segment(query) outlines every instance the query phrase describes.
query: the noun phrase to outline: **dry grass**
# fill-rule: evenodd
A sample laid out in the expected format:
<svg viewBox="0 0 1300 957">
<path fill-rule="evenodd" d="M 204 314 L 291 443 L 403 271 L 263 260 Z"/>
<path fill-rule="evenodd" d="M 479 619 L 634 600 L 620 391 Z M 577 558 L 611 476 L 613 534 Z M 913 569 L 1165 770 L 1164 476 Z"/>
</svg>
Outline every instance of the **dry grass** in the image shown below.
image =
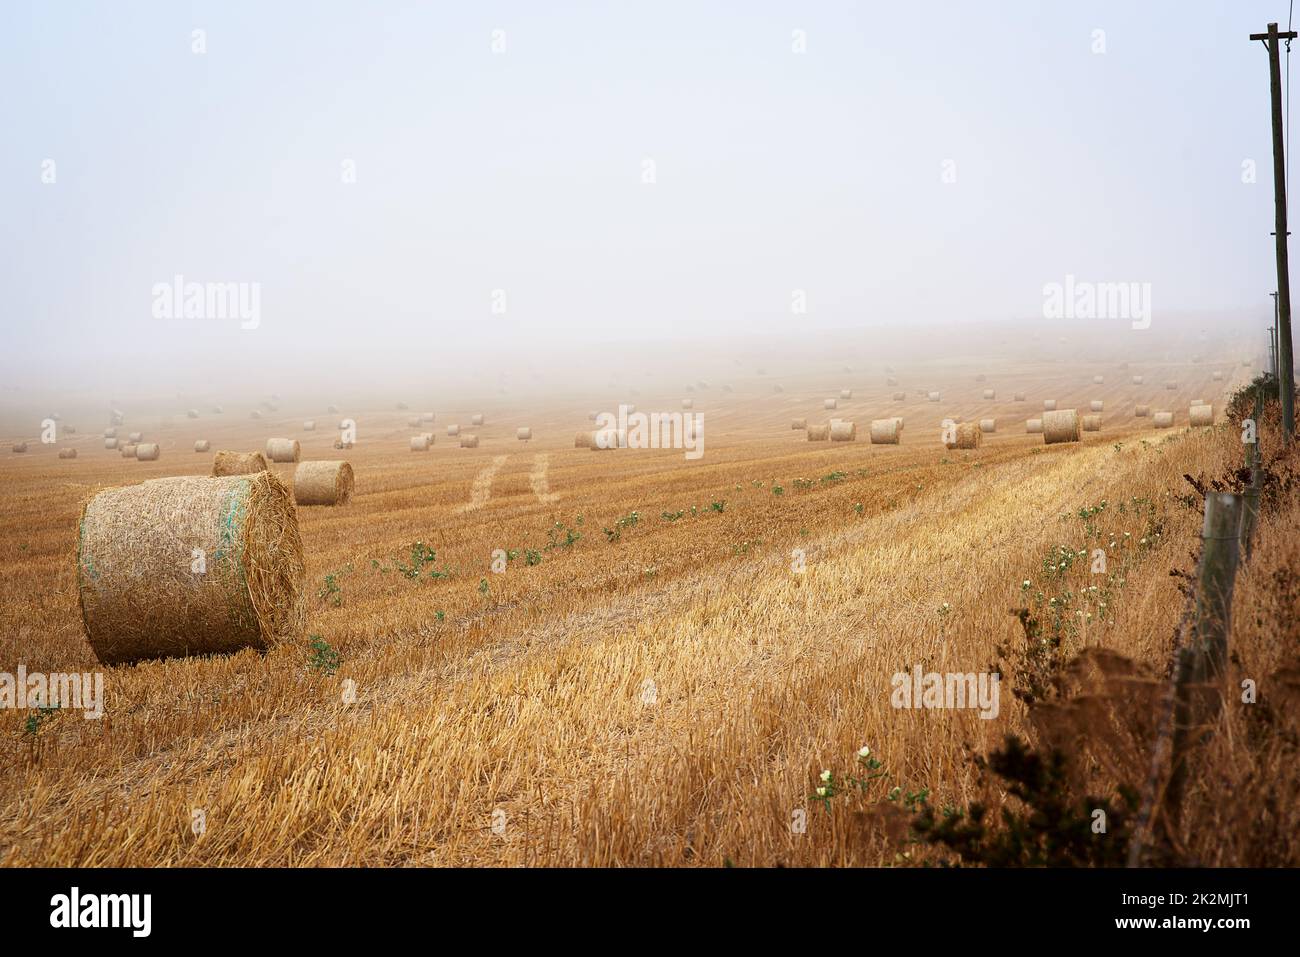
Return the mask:
<svg viewBox="0 0 1300 957">
<path fill-rule="evenodd" d="M 565 446 L 585 416 L 578 408 L 529 409 L 538 436 L 524 452 L 508 427 L 483 426 L 479 450 L 438 447 L 412 458 L 401 415 L 361 413 L 362 439 L 351 453 L 357 488 L 348 507 L 299 511 L 310 586 L 308 630 L 340 654 L 338 670 L 316 667 L 306 640 L 261 654 L 156 662 L 107 670 L 108 713 L 100 722 L 62 714 L 26 735 L 21 713 L 0 712 L 0 863 L 12 865 L 890 864 L 901 850 L 885 829 L 863 825 L 846 804 L 826 812 L 809 800 L 821 768 L 846 769 L 864 742 L 883 760 L 893 783 L 957 806 L 985 793 L 967 756 L 1029 729 L 1025 708 L 1004 689 L 1001 715 L 892 709 L 889 678 L 896 670 L 983 671 L 1023 635 L 1012 609 L 1039 587 L 1045 556 L 1087 544 L 1079 509 L 1110 502 L 1102 523 L 1126 572 L 1103 621 L 1090 597 L 1069 648 L 1103 646 L 1160 671 L 1182 599 L 1169 569 L 1189 566 L 1200 517 L 1178 501 L 1184 472 L 1218 474 L 1240 448 L 1227 428 L 1158 433 L 1132 417 L 1132 386 L 1093 387 L 1082 372 L 1069 390 L 1052 369 L 1051 393 L 1018 377 L 1033 403 L 1050 393 L 1069 404 L 1092 392 L 1106 398 L 1105 433 L 1046 448 L 1040 436 L 998 432 L 973 451 L 947 451 L 939 444 L 941 419 L 1018 414 L 1014 404 L 982 401 L 980 388 L 945 386 L 941 404 L 858 388 L 856 402 L 909 417 L 902 445 L 812 444 L 790 427 L 792 416 L 816 414 L 823 392 L 813 388 L 699 405 L 710 419 L 708 455 L 693 463 L 677 451 L 624 450 L 603 457 Z M 4 464 L 0 545 L 0 670 L 93 670 L 95 662 L 81 635 L 71 554 L 79 499 L 95 486 L 207 468 L 202 457 L 134 463 L 95 448 L 92 439 L 71 473 L 46 450 Z M 1260 549 L 1279 569 L 1297 568 L 1294 517 L 1275 512 L 1261 522 Z M 1250 838 L 1235 843 L 1198 835 L 1198 854 L 1219 864 L 1250 859 Z M 1268 563 L 1244 582 L 1238 601 L 1277 615 L 1296 597 L 1255 594 Z M 1261 623 L 1250 654 L 1261 674 L 1283 666 Z M 213 440 L 248 448 L 269 423 L 241 422 Z M 330 457 L 331 434 L 304 437 L 303 457 Z M 504 575 L 490 572 L 494 549 L 516 552 Z M 205 809 L 208 831 L 199 839 L 189 828 L 192 808 Z M 1250 729 L 1234 728 L 1211 747 L 1232 748 Z M 1241 762 L 1226 754 L 1220 766 L 1233 788 Z M 1183 387 L 1210 393 L 1208 368 Z M 792 550 L 806 555 L 806 573 L 791 572 Z M 488 422 L 511 422 L 508 410 L 488 409 Z M 797 810 L 806 811 L 805 833 L 790 828 Z M 1280 768 L 1258 767 L 1258 789 Z M 1151 502 L 1150 514 L 1117 503 Z"/>
</svg>

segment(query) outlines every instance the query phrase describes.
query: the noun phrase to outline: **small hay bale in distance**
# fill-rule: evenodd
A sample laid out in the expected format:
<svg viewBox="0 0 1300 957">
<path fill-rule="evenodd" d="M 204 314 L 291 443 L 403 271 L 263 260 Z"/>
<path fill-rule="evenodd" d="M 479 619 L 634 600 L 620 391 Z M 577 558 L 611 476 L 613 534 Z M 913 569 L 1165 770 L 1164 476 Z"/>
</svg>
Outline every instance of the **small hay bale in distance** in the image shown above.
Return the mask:
<svg viewBox="0 0 1300 957">
<path fill-rule="evenodd" d="M 893 401 L 906 401 L 906 393 L 901 391 L 892 393 L 892 397 Z"/>
<path fill-rule="evenodd" d="M 188 418 L 193 419 L 199 419 L 199 411 L 196 409 L 189 409 L 186 414 Z"/>
<path fill-rule="evenodd" d="M 930 391 L 927 395 L 928 402 L 941 402 L 941 393 L 938 391 Z"/>
<path fill-rule="evenodd" d="M 412 436 L 409 441 L 409 447 L 411 452 L 423 452 L 428 451 L 430 446 L 428 435 L 423 435 Z"/>
<path fill-rule="evenodd" d="M 830 438 L 831 426 L 828 422 L 823 424 L 809 424 L 806 430 L 806 434 L 808 441 L 826 441 Z"/>
<path fill-rule="evenodd" d="M 305 624 L 303 550 L 290 491 L 274 475 L 265 472 L 247 476 L 167 478 L 100 492 L 87 503 L 81 514 L 77 561 L 77 579 L 85 636 L 98 659 L 105 664 L 127 663 L 144 659 L 232 652 L 249 647 L 260 649 L 300 636 Z M 192 572 L 193 549 L 202 549 L 206 566 L 202 575 Z"/>
<path fill-rule="evenodd" d="M 1223 373 L 1220 371 L 1214 371 L 1212 374 L 1212 381 L 1222 381 L 1223 377 Z"/>
<path fill-rule="evenodd" d="M 419 429 L 423 423 L 420 417 L 417 415 L 408 417 L 407 424 L 410 429 Z"/>
<path fill-rule="evenodd" d="M 129 443 L 137 444 L 142 441 L 142 433 L 137 431 L 129 433 L 128 438 Z"/>
<path fill-rule="evenodd" d="M 1135 408 L 1135 417 L 1149 417 L 1151 414 L 1151 407 L 1148 405 L 1137 405 Z"/>
<path fill-rule="evenodd" d="M 529 441 L 532 437 L 532 432 L 530 427 L 519 427 L 516 431 L 517 440 L 522 441 Z"/>
<path fill-rule="evenodd" d="M 124 445 L 120 445 L 119 448 L 122 457 L 134 459 L 136 456 L 136 449 L 137 447 L 135 443 L 129 443 Z"/>
<path fill-rule="evenodd" d="M 224 413 L 224 408 L 220 405 L 214 405 L 211 410 L 213 414 L 217 414 L 219 415 Z"/>
<path fill-rule="evenodd" d="M 824 410 L 833 410 L 837 409 L 837 399 L 833 398 L 824 399 L 823 406 Z"/>
<path fill-rule="evenodd" d="M 995 400 L 995 390 L 991 389 L 985 389 L 982 393 L 982 400 Z"/>
<path fill-rule="evenodd" d="M 479 436 L 472 434 L 465 434 L 460 436 L 460 448 L 477 448 L 479 444 Z"/>
<path fill-rule="evenodd" d="M 1156 411 L 1153 416 L 1153 424 L 1155 428 L 1161 429 L 1173 427 L 1174 419 L 1173 413 L 1169 411 Z"/>
<path fill-rule="evenodd" d="M 831 423 L 830 434 L 830 439 L 832 442 L 855 441 L 857 433 L 855 421 L 838 420 Z"/>
<path fill-rule="evenodd" d="M 118 439 L 114 437 L 111 437 L 104 439 L 104 448 L 107 450 L 116 450 L 118 447 Z"/>
<path fill-rule="evenodd" d="M 683 398 L 681 401 L 681 408 L 684 410 L 688 410 L 693 409 L 694 403 L 692 398 Z"/>
<path fill-rule="evenodd" d="M 296 504 L 302 506 L 342 506 L 350 502 L 354 488 L 354 472 L 349 462 L 341 460 L 325 460 L 321 461 L 307 461 L 299 463 L 294 472 L 293 494 Z"/>
<path fill-rule="evenodd" d="M 1190 408 L 1189 415 L 1190 425 L 1194 427 L 1207 427 L 1212 426 L 1214 422 L 1213 408 L 1211 405 L 1203 404 L 1201 405 L 1195 405 Z"/>
<path fill-rule="evenodd" d="M 111 427 L 104 429 L 103 438 L 116 438 L 116 429 Z"/>
<path fill-rule="evenodd" d="M 1176 381 L 1171 380 L 1165 383 L 1165 389 L 1169 391 L 1173 391 L 1177 389 L 1178 385 Z"/>
<path fill-rule="evenodd" d="M 303 430 L 308 432 L 316 430 L 316 424 L 315 420 L 309 419 L 303 422 Z"/>
<path fill-rule="evenodd" d="M 1026 401 L 1026 393 L 1022 392 L 1015 392 L 1013 396 L 1013 401 L 1017 402 L 1021 402 Z"/>
<path fill-rule="evenodd" d="M 433 424 L 435 421 L 435 415 L 431 410 L 420 414 L 420 419 L 423 424 Z"/>
<path fill-rule="evenodd" d="M 1131 380 L 1133 385 L 1140 385 L 1144 384 L 1144 376 L 1140 375 L 1134 375 Z"/>
<path fill-rule="evenodd" d="M 242 452 L 226 450 L 220 450 L 215 453 L 212 469 L 212 477 L 220 477 L 249 474 L 267 471 L 267 462 L 262 452 Z"/>
<path fill-rule="evenodd" d="M 1101 413 L 1104 409 L 1104 404 L 1103 400 L 1092 400 L 1090 403 L 1090 412 L 1095 413 Z"/>
<path fill-rule="evenodd" d="M 1032 418 L 1026 420 L 1025 426 L 1027 434 L 1043 434 L 1043 422 L 1041 418 Z"/>
<path fill-rule="evenodd" d="M 277 437 L 268 439 L 266 444 L 265 455 L 269 461 L 277 463 L 296 463 L 300 461 L 301 453 L 300 444 L 297 440 Z"/>
<path fill-rule="evenodd" d="M 1104 384 L 1104 376 L 1100 375 L 1094 375 L 1092 380 L 1094 384 L 1099 385 Z"/>
<path fill-rule="evenodd" d="M 1057 407 L 1057 401 L 1054 399 L 1048 399 L 1043 401 L 1043 408 L 1044 412 L 1056 411 Z"/>
<path fill-rule="evenodd" d="M 944 442 L 947 449 L 963 449 L 968 450 L 977 449 L 981 443 L 982 433 L 977 423 L 965 422 L 955 424 L 951 439 Z"/>
<path fill-rule="evenodd" d="M 576 448 L 590 448 L 592 444 L 592 437 L 593 433 L 585 431 L 576 432 L 574 446 Z"/>
<path fill-rule="evenodd" d="M 791 430 L 806 430 L 808 425 L 807 418 L 798 418 L 793 420 L 792 419 Z"/>
<path fill-rule="evenodd" d="M 450 437 L 456 437 L 460 435 L 460 426 L 457 424 L 452 424 L 447 427 L 447 435 Z"/>
<path fill-rule="evenodd" d="M 483 426 L 485 421 L 484 413 L 473 414 L 471 418 L 471 426 Z"/>
<path fill-rule="evenodd" d="M 194 446 L 194 452 L 199 453 L 205 453 L 209 451 L 210 447 L 209 441 L 200 439 L 195 441 Z"/>
<path fill-rule="evenodd" d="M 1100 415 L 1092 414 L 1082 416 L 1082 431 L 1087 432 L 1096 432 L 1101 430 L 1102 419 Z"/>
<path fill-rule="evenodd" d="M 847 401 L 852 399 L 852 389 L 842 389 L 839 394 L 839 398 Z"/>
<path fill-rule="evenodd" d="M 135 446 L 135 456 L 138 461 L 154 461 L 159 459 L 160 455 L 160 449 L 158 443 L 141 443 Z"/>
<path fill-rule="evenodd" d="M 250 418 L 255 419 L 262 419 L 262 411 L 254 409 L 250 413 Z"/>
<path fill-rule="evenodd" d="M 58 451 L 58 458 L 63 459 L 75 459 L 77 456 L 77 448 L 65 448 Z"/>
<path fill-rule="evenodd" d="M 897 387 L 899 383 L 897 378 L 892 376 L 888 376 L 886 380 L 886 385 L 889 387 Z"/>
<path fill-rule="evenodd" d="M 327 406 L 327 414 L 336 414 L 339 412 L 339 408 L 335 405 L 332 404 Z"/>
<path fill-rule="evenodd" d="M 1042 417 L 1044 444 L 1053 444 L 1080 441 L 1081 433 L 1080 418 L 1076 409 L 1046 411 Z"/>
<path fill-rule="evenodd" d="M 901 418 L 894 417 L 884 419 L 872 420 L 870 424 L 870 444 L 891 444 L 896 445 L 900 443 L 900 435 L 902 422 Z"/>
<path fill-rule="evenodd" d="M 991 434 L 996 432 L 996 420 L 993 418 L 984 418 L 979 421 L 980 431 L 987 434 Z"/>
</svg>

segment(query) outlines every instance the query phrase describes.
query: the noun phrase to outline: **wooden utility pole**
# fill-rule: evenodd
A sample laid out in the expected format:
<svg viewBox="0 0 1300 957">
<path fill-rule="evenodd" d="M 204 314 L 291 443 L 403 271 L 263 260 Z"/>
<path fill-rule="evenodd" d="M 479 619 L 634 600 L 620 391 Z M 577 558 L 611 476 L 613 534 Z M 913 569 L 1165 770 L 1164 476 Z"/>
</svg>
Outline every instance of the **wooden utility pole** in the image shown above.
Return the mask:
<svg viewBox="0 0 1300 957">
<path fill-rule="evenodd" d="M 1294 382 L 1289 285 L 1286 174 L 1283 140 L 1283 125 L 1281 71 L 1279 57 L 1279 41 L 1294 39 L 1297 35 L 1295 31 L 1279 32 L 1277 23 L 1269 23 L 1267 33 L 1250 35 L 1250 39 L 1265 41 L 1269 54 L 1275 199 L 1275 235 L 1278 282 L 1278 366 L 1284 443 L 1289 444 L 1294 421 Z"/>
<path fill-rule="evenodd" d="M 1270 294 L 1274 301 L 1275 313 L 1274 324 L 1268 328 L 1269 338 L 1269 352 L 1270 360 L 1269 371 L 1276 380 L 1278 371 L 1276 349 L 1276 333 L 1278 325 L 1278 293 L 1275 291 Z"/>
</svg>

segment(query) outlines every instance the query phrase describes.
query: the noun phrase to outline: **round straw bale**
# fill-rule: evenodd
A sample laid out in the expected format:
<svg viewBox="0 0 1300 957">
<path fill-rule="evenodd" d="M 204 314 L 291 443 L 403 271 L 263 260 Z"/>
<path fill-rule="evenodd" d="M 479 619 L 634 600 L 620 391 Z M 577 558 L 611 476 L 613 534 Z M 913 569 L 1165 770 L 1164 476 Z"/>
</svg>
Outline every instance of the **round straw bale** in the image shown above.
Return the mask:
<svg viewBox="0 0 1300 957">
<path fill-rule="evenodd" d="M 841 420 L 836 420 L 831 424 L 830 435 L 830 440 L 835 442 L 844 441 L 856 441 L 856 423 L 851 421 Z"/>
<path fill-rule="evenodd" d="M 1177 382 L 1172 380 L 1165 383 L 1165 389 L 1171 391 L 1176 390 L 1178 386 Z"/>
<path fill-rule="evenodd" d="M 215 453 L 212 470 L 212 476 L 217 477 L 256 473 L 267 470 L 267 462 L 262 452 L 250 452 L 246 453 L 226 450 L 220 450 Z"/>
<path fill-rule="evenodd" d="M 517 440 L 524 441 L 531 440 L 532 436 L 531 427 L 519 427 L 516 431 Z"/>
<path fill-rule="evenodd" d="M 303 426 L 304 431 L 315 431 L 316 427 L 316 421 L 310 419 L 304 421 Z"/>
<path fill-rule="evenodd" d="M 845 400 L 852 400 L 852 389 L 842 389 L 839 394 L 839 398 Z"/>
<path fill-rule="evenodd" d="M 194 451 L 197 453 L 204 453 L 209 451 L 210 447 L 208 440 L 204 440 L 196 440 L 194 444 Z"/>
<path fill-rule="evenodd" d="M 1223 378 L 1223 373 L 1220 371 L 1214 371 L 1212 374 L 1212 380 L 1217 381 L 1221 381 Z"/>
<path fill-rule="evenodd" d="M 988 433 L 996 433 L 996 420 L 993 418 L 984 418 L 980 420 L 979 425 L 981 432 Z"/>
<path fill-rule="evenodd" d="M 22 442 L 14 443 L 12 446 L 12 453 L 26 453 L 28 450 L 28 444 L 24 441 Z"/>
<path fill-rule="evenodd" d="M 898 386 L 898 379 L 893 376 L 889 376 L 886 380 L 886 385 L 889 387 L 894 387 Z"/>
<path fill-rule="evenodd" d="M 1136 385 L 1140 385 L 1144 384 L 1144 377 L 1141 375 L 1133 375 L 1132 378 L 1132 384 Z"/>
<path fill-rule="evenodd" d="M 683 398 L 681 401 L 681 408 L 685 410 L 693 409 L 694 403 L 692 398 Z"/>
<path fill-rule="evenodd" d="M 906 401 L 906 393 L 899 391 L 892 394 L 893 401 Z"/>
<path fill-rule="evenodd" d="M 77 448 L 65 448 L 58 451 L 58 458 L 63 459 L 75 459 L 77 456 Z"/>
<path fill-rule="evenodd" d="M 970 422 L 965 422 L 954 425 L 952 440 L 944 442 L 948 449 L 977 449 L 981 442 L 982 434 L 978 424 Z"/>
<path fill-rule="evenodd" d="M 300 459 L 301 454 L 300 443 L 296 440 L 284 438 L 271 438 L 267 440 L 265 454 L 269 461 L 279 463 L 297 463 Z"/>
<path fill-rule="evenodd" d="M 399 401 L 396 405 L 396 409 L 400 411 L 404 411 L 409 409 L 409 404 L 403 401 Z"/>
<path fill-rule="evenodd" d="M 331 404 L 327 406 L 327 414 L 336 414 L 339 412 L 339 408 L 335 405 Z"/>
<path fill-rule="evenodd" d="M 1100 375 L 1093 375 L 1093 383 L 1099 385 L 1104 384 L 1104 376 Z"/>
<path fill-rule="evenodd" d="M 1026 393 L 1022 392 L 1015 392 L 1013 396 L 1013 401 L 1020 402 L 1026 401 Z"/>
<path fill-rule="evenodd" d="M 592 444 L 592 432 L 581 431 L 576 433 L 574 448 L 590 448 Z"/>
<path fill-rule="evenodd" d="M 1104 404 L 1103 400 L 1092 400 L 1090 403 L 1090 411 L 1093 413 L 1101 413 L 1104 409 Z"/>
<path fill-rule="evenodd" d="M 135 452 L 137 460 L 142 461 L 152 461 L 157 460 L 160 456 L 160 449 L 157 443 L 141 443 L 135 446 Z"/>
<path fill-rule="evenodd" d="M 460 435 L 460 448 L 477 448 L 479 444 L 479 439 L 477 435 L 469 434 Z"/>
<path fill-rule="evenodd" d="M 941 393 L 938 391 L 929 391 L 927 397 L 929 402 L 941 402 Z"/>
<path fill-rule="evenodd" d="M 435 415 L 431 410 L 420 414 L 421 421 L 425 424 L 432 424 L 435 420 Z"/>
<path fill-rule="evenodd" d="M 116 450 L 118 447 L 118 438 L 106 438 L 104 441 L 104 448 L 110 450 Z"/>
<path fill-rule="evenodd" d="M 823 403 L 824 410 L 833 410 L 837 409 L 837 400 L 834 398 L 826 398 Z"/>
<path fill-rule="evenodd" d="M 1045 412 L 1057 410 L 1057 401 L 1054 399 L 1048 399 L 1043 401 L 1043 409 Z"/>
<path fill-rule="evenodd" d="M 829 423 L 823 424 L 809 424 L 806 431 L 806 436 L 809 441 L 825 441 L 829 439 L 831 427 Z"/>
<path fill-rule="evenodd" d="M 771 390 L 775 393 L 784 393 L 784 388 L 779 384 L 774 384 Z"/>
<path fill-rule="evenodd" d="M 1026 434 L 1041 434 L 1043 431 L 1043 423 L 1041 418 L 1031 418 L 1026 421 Z"/>
<path fill-rule="evenodd" d="M 1134 413 L 1136 417 L 1149 417 L 1151 414 L 1151 409 L 1149 405 L 1137 405 Z"/>
<path fill-rule="evenodd" d="M 484 425 L 484 413 L 473 414 L 471 418 L 471 425 L 476 426 L 480 426 Z"/>
<path fill-rule="evenodd" d="M 128 443 L 128 444 L 118 446 L 120 452 L 123 457 L 135 459 L 137 445 L 133 443 Z"/>
<path fill-rule="evenodd" d="M 805 430 L 807 427 L 807 418 L 800 418 L 792 420 L 791 430 Z"/>
<path fill-rule="evenodd" d="M 199 417 L 199 413 L 197 409 L 189 409 L 187 412 L 187 417 L 191 419 L 196 419 Z"/>
<path fill-rule="evenodd" d="M 274 475 L 263 473 L 249 476 L 167 478 L 100 492 L 87 503 L 81 514 L 77 561 L 77 580 L 85 634 L 97 658 L 106 665 L 149 658 L 232 652 L 245 647 L 265 648 L 278 641 L 298 637 L 305 623 L 302 587 L 304 575 L 303 552 L 290 492 Z M 194 571 L 197 549 L 204 562 L 202 573 Z"/>
<path fill-rule="evenodd" d="M 418 416 L 412 416 L 408 418 L 407 422 L 408 428 L 417 429 L 423 424 L 421 418 Z"/>
<path fill-rule="evenodd" d="M 212 414 L 223 414 L 224 410 L 221 405 L 217 405 L 212 408 Z"/>
<path fill-rule="evenodd" d="M 984 382 L 987 378 L 987 374 L 981 373 L 975 376 L 977 382 Z"/>
<path fill-rule="evenodd" d="M 1212 426 L 1214 421 L 1213 406 L 1202 404 L 1191 407 L 1189 415 L 1190 425 L 1196 427 Z"/>
<path fill-rule="evenodd" d="M 1252 361 L 1248 358 L 1243 359 L 1241 363 L 1242 367 L 1250 367 Z"/>
<path fill-rule="evenodd" d="M 104 438 L 116 438 L 116 429 L 111 427 L 104 430 Z"/>
<path fill-rule="evenodd" d="M 1153 417 L 1153 423 L 1156 428 L 1160 429 L 1172 427 L 1174 418 L 1173 413 L 1168 411 L 1156 411 Z"/>
<path fill-rule="evenodd" d="M 129 443 L 139 443 L 142 439 L 142 433 L 137 431 L 129 433 L 128 438 Z"/>
<path fill-rule="evenodd" d="M 293 494 L 297 505 L 343 506 L 349 503 L 354 489 L 354 472 L 349 462 L 341 460 L 307 461 L 299 463 L 294 472 Z"/>
<path fill-rule="evenodd" d="M 982 395 L 982 400 L 995 400 L 995 390 L 991 389 L 984 389 Z"/>
<path fill-rule="evenodd" d="M 455 437 L 460 435 L 460 426 L 457 424 L 452 424 L 447 427 L 447 435 L 450 437 Z"/>
<path fill-rule="evenodd" d="M 1102 419 L 1100 415 L 1092 414 L 1082 416 L 1082 431 L 1087 432 L 1093 432 L 1100 431 Z"/>
<path fill-rule="evenodd" d="M 1053 444 L 1065 442 L 1080 442 L 1080 418 L 1076 409 L 1046 411 L 1042 417 L 1042 425 L 1045 444 Z"/>
<path fill-rule="evenodd" d="M 250 414 L 250 418 L 257 419 L 262 419 L 262 414 L 260 410 L 252 410 Z"/>
<path fill-rule="evenodd" d="M 901 419 L 895 417 L 884 419 L 872 420 L 870 427 L 870 444 L 900 444 Z"/>
<path fill-rule="evenodd" d="M 429 447 L 428 435 L 421 434 L 410 438 L 409 443 L 410 451 L 414 452 L 419 451 L 428 451 Z"/>
</svg>

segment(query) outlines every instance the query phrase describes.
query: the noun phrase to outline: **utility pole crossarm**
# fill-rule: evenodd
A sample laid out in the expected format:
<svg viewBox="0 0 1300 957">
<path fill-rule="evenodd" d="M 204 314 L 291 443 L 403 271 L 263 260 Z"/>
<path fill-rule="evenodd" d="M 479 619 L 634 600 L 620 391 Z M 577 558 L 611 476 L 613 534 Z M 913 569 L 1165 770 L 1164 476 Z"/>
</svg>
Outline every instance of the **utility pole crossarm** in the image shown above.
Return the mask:
<svg viewBox="0 0 1300 957">
<path fill-rule="evenodd" d="M 1253 41 L 1258 40 L 1267 41 L 1275 35 L 1279 39 L 1295 39 L 1298 35 L 1296 31 L 1282 32 L 1274 31 L 1270 33 L 1256 34 L 1251 34 L 1249 39 Z"/>
</svg>

